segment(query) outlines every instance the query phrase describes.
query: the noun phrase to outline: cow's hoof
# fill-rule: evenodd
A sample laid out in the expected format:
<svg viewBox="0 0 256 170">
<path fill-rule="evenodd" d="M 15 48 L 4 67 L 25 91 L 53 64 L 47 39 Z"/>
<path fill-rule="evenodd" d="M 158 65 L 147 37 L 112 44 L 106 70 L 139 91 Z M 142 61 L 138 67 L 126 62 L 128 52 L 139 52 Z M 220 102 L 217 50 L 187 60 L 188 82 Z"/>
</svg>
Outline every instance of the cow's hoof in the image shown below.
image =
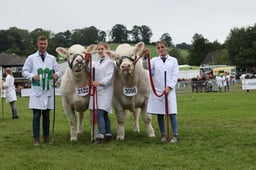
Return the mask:
<svg viewBox="0 0 256 170">
<path fill-rule="evenodd" d="M 119 141 L 124 141 L 124 136 L 118 136 L 115 138 Z"/>
<path fill-rule="evenodd" d="M 140 133 L 140 129 L 134 128 L 133 131 L 137 133 Z"/>
<path fill-rule="evenodd" d="M 83 132 L 83 130 L 79 130 L 78 132 L 77 130 L 77 134 L 82 134 Z"/>
<path fill-rule="evenodd" d="M 152 138 L 156 137 L 155 136 L 154 132 L 153 134 L 149 134 L 148 137 Z"/>
<path fill-rule="evenodd" d="M 72 141 L 76 142 L 77 141 L 77 137 L 72 137 L 71 136 L 70 141 Z"/>
</svg>

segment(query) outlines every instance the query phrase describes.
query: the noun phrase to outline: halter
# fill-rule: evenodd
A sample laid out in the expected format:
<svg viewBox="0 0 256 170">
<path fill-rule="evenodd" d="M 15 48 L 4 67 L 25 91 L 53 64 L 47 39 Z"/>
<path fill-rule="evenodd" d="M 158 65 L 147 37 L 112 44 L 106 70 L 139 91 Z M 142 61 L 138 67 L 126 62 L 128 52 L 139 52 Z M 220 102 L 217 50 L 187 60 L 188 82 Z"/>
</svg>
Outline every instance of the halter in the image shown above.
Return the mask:
<svg viewBox="0 0 256 170">
<path fill-rule="evenodd" d="M 120 59 L 121 60 L 120 64 L 117 64 L 118 68 L 120 66 L 124 59 L 128 59 L 133 62 L 133 65 L 137 65 L 136 64 L 140 58 L 140 57 L 135 56 L 135 59 L 132 58 L 128 56 L 121 56 Z"/>
<path fill-rule="evenodd" d="M 68 60 L 68 64 L 70 68 L 71 69 L 72 69 L 74 60 L 79 56 L 83 58 L 84 60 L 85 58 L 80 54 L 75 54 L 71 62 Z"/>
</svg>

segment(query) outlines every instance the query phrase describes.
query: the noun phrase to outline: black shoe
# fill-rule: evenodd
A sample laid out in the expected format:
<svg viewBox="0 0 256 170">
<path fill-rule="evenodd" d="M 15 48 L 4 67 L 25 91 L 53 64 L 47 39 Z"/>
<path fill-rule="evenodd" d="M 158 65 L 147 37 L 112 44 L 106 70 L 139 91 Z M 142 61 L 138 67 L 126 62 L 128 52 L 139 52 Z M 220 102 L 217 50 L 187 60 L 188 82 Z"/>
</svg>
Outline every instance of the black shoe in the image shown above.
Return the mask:
<svg viewBox="0 0 256 170">
<path fill-rule="evenodd" d="M 19 117 L 17 116 L 13 116 L 12 119 L 19 119 Z"/>
<path fill-rule="evenodd" d="M 105 135 L 105 139 L 107 143 L 108 142 L 112 140 L 112 135 L 111 134 L 109 135 Z"/>
</svg>

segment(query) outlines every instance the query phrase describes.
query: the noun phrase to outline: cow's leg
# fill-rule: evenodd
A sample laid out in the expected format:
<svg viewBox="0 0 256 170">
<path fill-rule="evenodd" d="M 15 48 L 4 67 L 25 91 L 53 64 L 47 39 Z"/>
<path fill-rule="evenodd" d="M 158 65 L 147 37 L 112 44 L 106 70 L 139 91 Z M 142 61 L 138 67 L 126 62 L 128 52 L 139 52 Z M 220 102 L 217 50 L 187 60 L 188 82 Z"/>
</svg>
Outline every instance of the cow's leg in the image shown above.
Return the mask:
<svg viewBox="0 0 256 170">
<path fill-rule="evenodd" d="M 82 134 L 83 130 L 83 126 L 84 112 L 79 112 L 78 117 L 79 115 L 78 120 L 78 125 L 77 132 L 78 134 Z"/>
<path fill-rule="evenodd" d="M 126 115 L 124 111 L 121 111 L 123 112 L 119 112 L 116 116 L 117 116 L 117 121 L 118 125 L 117 130 L 117 140 L 123 140 L 125 139 L 125 135 L 124 124 L 126 119 Z"/>
<path fill-rule="evenodd" d="M 115 110 L 115 112 L 117 119 L 117 125 L 118 123 L 117 130 L 117 135 L 116 139 L 119 140 L 124 140 L 125 136 L 124 124 L 126 119 L 126 114 L 120 103 L 118 103 L 116 102 L 114 106 Z"/>
<path fill-rule="evenodd" d="M 76 121 L 75 112 L 71 107 L 68 102 L 64 99 L 62 100 L 64 109 L 67 115 L 68 120 L 70 124 L 70 136 L 71 136 L 70 140 L 73 141 L 77 141 L 77 136 Z"/>
<path fill-rule="evenodd" d="M 90 116 L 89 114 L 90 119 L 89 117 L 91 128 L 91 141 L 95 141 L 96 140 L 96 136 L 98 131 L 98 123 L 97 122 L 93 123 L 93 113 L 94 112 L 90 111 Z"/>
<path fill-rule="evenodd" d="M 139 121 L 139 110 L 141 109 L 135 109 L 135 112 L 133 112 L 134 118 L 134 122 L 133 131 L 136 132 L 140 132 Z"/>
<path fill-rule="evenodd" d="M 152 117 L 150 113 L 149 115 L 146 111 L 146 107 L 145 105 L 142 109 L 142 117 L 146 127 L 146 132 L 149 138 L 150 137 L 155 137 L 155 133 L 153 128 L 152 125 Z"/>
</svg>

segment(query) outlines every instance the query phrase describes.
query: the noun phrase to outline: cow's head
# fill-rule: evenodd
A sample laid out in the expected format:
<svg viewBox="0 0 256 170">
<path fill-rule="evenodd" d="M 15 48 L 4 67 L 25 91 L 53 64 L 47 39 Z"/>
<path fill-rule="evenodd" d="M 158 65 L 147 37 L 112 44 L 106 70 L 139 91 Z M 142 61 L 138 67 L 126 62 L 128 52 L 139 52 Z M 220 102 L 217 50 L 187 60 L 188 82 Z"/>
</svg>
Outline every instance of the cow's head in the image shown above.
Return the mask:
<svg viewBox="0 0 256 170">
<path fill-rule="evenodd" d="M 112 52 L 109 54 L 108 55 L 115 59 L 117 66 L 123 75 L 129 75 L 133 73 L 135 68 L 135 61 L 136 61 L 143 50 L 145 45 L 144 44 L 143 42 L 138 42 L 134 47 L 129 45 L 130 44 L 121 44 L 116 48 L 115 52 Z"/>
<path fill-rule="evenodd" d="M 60 55 L 66 58 L 68 62 L 68 64 L 71 70 L 77 73 L 78 72 L 84 71 L 88 65 L 89 59 L 86 58 L 86 54 L 94 52 L 94 50 L 98 47 L 95 45 L 91 45 L 86 48 L 83 46 L 78 44 L 74 44 L 76 45 L 73 45 L 69 48 L 58 47 L 56 48 L 56 52 Z"/>
</svg>

